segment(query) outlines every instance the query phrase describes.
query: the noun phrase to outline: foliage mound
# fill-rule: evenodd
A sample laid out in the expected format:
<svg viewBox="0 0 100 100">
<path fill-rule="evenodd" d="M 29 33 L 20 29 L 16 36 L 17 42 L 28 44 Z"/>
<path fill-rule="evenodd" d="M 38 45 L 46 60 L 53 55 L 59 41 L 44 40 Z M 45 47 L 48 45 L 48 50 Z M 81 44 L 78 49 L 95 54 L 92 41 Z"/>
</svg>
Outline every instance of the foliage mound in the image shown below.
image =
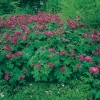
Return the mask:
<svg viewBox="0 0 100 100">
<path fill-rule="evenodd" d="M 58 15 L 43 12 L 38 12 L 37 14 L 33 15 L 29 14 L 17 15 L 12 16 L 8 18 L 4 19 L 1 18 L 1 22 L 0 27 L 1 27 L 0 40 L 0 83 L 5 82 L 7 82 L 11 84 L 16 82 L 25 83 L 26 80 L 31 79 L 35 80 L 36 81 L 52 81 L 56 80 L 60 82 L 64 82 L 84 76 L 91 78 L 96 78 L 100 77 L 99 73 L 100 61 L 99 56 L 100 58 L 100 31 L 98 30 L 90 30 L 89 33 L 86 28 L 87 24 L 86 23 L 82 23 L 80 22 L 80 18 L 78 17 L 74 20 L 68 18 L 65 23 Z"/>
</svg>

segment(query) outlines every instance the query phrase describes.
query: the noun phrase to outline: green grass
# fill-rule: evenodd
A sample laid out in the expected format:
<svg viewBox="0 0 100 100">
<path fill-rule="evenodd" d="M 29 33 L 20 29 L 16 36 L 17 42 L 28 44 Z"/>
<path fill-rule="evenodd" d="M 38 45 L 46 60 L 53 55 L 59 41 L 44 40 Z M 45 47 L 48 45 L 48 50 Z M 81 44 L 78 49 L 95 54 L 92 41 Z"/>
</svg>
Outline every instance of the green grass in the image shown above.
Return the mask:
<svg viewBox="0 0 100 100">
<path fill-rule="evenodd" d="M 25 86 L 17 86 L 12 90 L 14 91 L 11 91 L 11 87 L 9 86 L 1 86 L 0 89 L 0 94 L 2 93 L 2 95 L 1 94 L 0 96 L 4 95 L 3 97 L 0 97 L 0 100 L 93 100 L 90 98 L 92 98 L 89 91 L 90 87 L 91 86 L 87 84 L 83 84 L 82 82 L 75 80 L 76 81 L 71 81 L 71 82 L 67 84 L 61 83 L 52 83 L 40 82 L 36 82 L 29 84 Z"/>
</svg>

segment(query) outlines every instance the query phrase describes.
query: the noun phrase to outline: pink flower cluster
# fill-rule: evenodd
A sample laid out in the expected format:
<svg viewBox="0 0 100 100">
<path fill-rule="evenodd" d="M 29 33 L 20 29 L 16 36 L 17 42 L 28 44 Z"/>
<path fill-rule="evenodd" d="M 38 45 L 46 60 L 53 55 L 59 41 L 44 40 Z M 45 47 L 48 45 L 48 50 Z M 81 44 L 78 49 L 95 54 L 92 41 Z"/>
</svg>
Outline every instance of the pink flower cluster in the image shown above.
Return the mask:
<svg viewBox="0 0 100 100">
<path fill-rule="evenodd" d="M 6 54 L 6 58 L 10 59 L 13 58 L 17 57 L 18 56 L 22 56 L 22 52 L 18 52 L 14 54 Z"/>
<path fill-rule="evenodd" d="M 90 67 L 89 70 L 91 73 L 99 73 L 99 68 L 97 67 Z"/>
<path fill-rule="evenodd" d="M 12 48 L 10 44 L 6 44 L 3 48 L 3 49 L 8 51 L 12 51 Z"/>
<path fill-rule="evenodd" d="M 82 54 L 78 56 L 75 57 L 81 61 L 85 60 L 84 59 L 84 55 Z"/>
<path fill-rule="evenodd" d="M 51 22 L 49 21 L 53 21 L 55 23 L 60 23 L 61 25 L 65 23 L 60 19 L 60 17 L 58 15 L 44 12 L 38 12 L 37 14 L 33 15 L 27 14 L 19 15 L 15 15 L 10 17 L 5 20 L 2 19 L 0 22 L 1 22 L 1 26 L 6 28 L 10 28 L 14 29 L 16 25 L 25 25 L 29 24 L 33 22 L 38 23 L 36 28 L 41 29 L 45 29 L 46 28 L 45 24 Z M 26 32 L 27 34 L 27 31 Z"/>
<path fill-rule="evenodd" d="M 58 53 L 61 55 L 65 55 L 66 53 L 65 49 L 64 51 L 63 49 L 62 51 Z"/>
<path fill-rule="evenodd" d="M 75 51 L 73 50 L 71 51 L 70 52 L 70 57 L 74 56 Z"/>
<path fill-rule="evenodd" d="M 67 69 L 65 67 L 61 67 L 60 70 L 60 72 L 63 72 Z"/>
<path fill-rule="evenodd" d="M 66 21 L 68 25 L 71 29 L 73 29 L 86 26 L 88 25 L 84 23 L 85 24 L 79 24 L 78 21 L 80 20 L 75 20 L 77 21 L 70 19 L 72 18 L 68 18 Z"/>
<path fill-rule="evenodd" d="M 94 52 L 93 50 L 92 53 L 92 54 L 99 55 L 100 53 L 100 43 Z"/>
<path fill-rule="evenodd" d="M 56 52 L 56 54 L 63 55 L 67 54 L 66 53 L 66 52 L 67 51 L 63 50 L 59 52 Z M 50 47 L 49 52 L 55 52 L 56 51 L 55 48 L 51 48 Z"/>
<path fill-rule="evenodd" d="M 92 42 L 93 41 L 99 41 L 100 39 L 100 32 L 98 31 L 92 31 L 90 37 Z"/>
<path fill-rule="evenodd" d="M 55 52 L 55 48 L 51 48 L 50 47 L 49 52 Z"/>
<path fill-rule="evenodd" d="M 37 64 L 36 68 L 37 66 L 37 68 L 41 68 L 41 64 Z"/>
<path fill-rule="evenodd" d="M 18 80 L 21 80 L 25 78 L 25 76 L 23 75 L 21 76 L 20 77 L 19 75 Z"/>
<path fill-rule="evenodd" d="M 85 38 L 89 36 L 87 35 L 89 34 L 85 33 L 83 35 L 82 33 L 82 38 Z"/>
<path fill-rule="evenodd" d="M 7 80 L 8 82 L 9 78 L 10 78 L 8 73 L 5 73 L 5 80 Z"/>
<path fill-rule="evenodd" d="M 85 56 L 82 54 L 78 56 L 75 57 L 77 58 L 81 61 L 92 61 L 92 57 L 90 56 Z"/>
<path fill-rule="evenodd" d="M 54 68 L 54 63 L 50 63 L 52 64 L 49 64 L 49 68 Z"/>
</svg>

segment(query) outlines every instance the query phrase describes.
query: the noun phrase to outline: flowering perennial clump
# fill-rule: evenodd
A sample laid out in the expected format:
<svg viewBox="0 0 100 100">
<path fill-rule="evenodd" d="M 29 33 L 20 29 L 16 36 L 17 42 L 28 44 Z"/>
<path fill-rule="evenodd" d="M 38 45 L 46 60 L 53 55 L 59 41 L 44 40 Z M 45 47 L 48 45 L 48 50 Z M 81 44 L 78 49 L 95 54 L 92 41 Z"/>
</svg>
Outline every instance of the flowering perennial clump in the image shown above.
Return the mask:
<svg viewBox="0 0 100 100">
<path fill-rule="evenodd" d="M 26 79 L 32 76 L 37 81 L 52 81 L 56 79 L 59 81 L 63 82 L 67 81 L 67 78 L 80 77 L 78 76 L 84 75 L 97 74 L 99 78 L 99 74 L 100 56 L 100 32 L 99 30 L 93 31 L 93 30 L 89 32 L 84 31 L 84 29 L 87 25 L 86 23 L 82 23 L 80 22 L 80 18 L 78 18 L 74 20 L 70 18 L 68 18 L 65 23 L 58 15 L 44 12 L 38 12 L 37 14 L 33 15 L 28 14 L 20 15 L 15 15 L 5 19 L 0 20 L 0 25 L 1 29 L 0 36 L 0 76 L 1 79 L 4 79 L 3 75 L 4 76 L 6 81 L 11 83 L 16 81 L 24 83 Z M 92 67 L 92 66 L 96 66 L 97 67 Z"/>
</svg>

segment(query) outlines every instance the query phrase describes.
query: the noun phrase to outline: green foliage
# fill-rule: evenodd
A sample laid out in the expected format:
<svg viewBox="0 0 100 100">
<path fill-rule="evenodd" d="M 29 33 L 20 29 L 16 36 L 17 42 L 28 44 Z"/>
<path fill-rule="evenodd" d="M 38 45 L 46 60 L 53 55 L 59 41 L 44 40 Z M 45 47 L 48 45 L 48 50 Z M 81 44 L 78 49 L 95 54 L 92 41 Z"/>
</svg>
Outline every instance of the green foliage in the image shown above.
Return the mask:
<svg viewBox="0 0 100 100">
<path fill-rule="evenodd" d="M 19 8 L 14 10 L 14 11 L 10 13 L 10 15 L 21 14 L 34 14 L 36 11 L 36 9 L 32 9 L 29 5 L 24 6 L 26 7 L 19 7 Z"/>
<path fill-rule="evenodd" d="M 27 6 L 28 5 L 32 10 L 36 10 L 34 11 L 36 12 L 41 9 L 43 12 L 45 8 L 45 4 L 47 0 L 20 0 L 20 5 L 19 3 L 20 8 L 23 8 Z M 42 7 L 44 8 L 41 8 Z"/>
<path fill-rule="evenodd" d="M 46 0 L 48 1 L 44 3 L 46 3 L 46 6 L 45 11 L 53 13 L 58 13 L 60 10 L 60 6 L 61 0 Z"/>
<path fill-rule="evenodd" d="M 0 98 L 2 100 L 23 100 L 21 99 L 26 100 L 40 100 L 38 99 L 45 100 L 67 100 L 65 99 L 70 100 L 83 100 L 87 99 L 92 100 L 91 98 L 90 91 L 89 93 L 90 86 L 87 84 L 85 84 L 77 80 L 74 80 L 67 84 L 61 83 L 48 83 L 38 82 L 32 83 L 28 85 L 26 85 L 22 87 L 21 86 L 15 87 L 13 91 L 15 93 L 11 94 L 12 93 L 8 92 L 10 88 L 8 86 L 4 87 L 1 86 L 0 89 L 1 91 L 0 92 L 5 96 L 2 98 Z"/>
<path fill-rule="evenodd" d="M 4 0 L 0 0 L 0 7 L 1 11 L 0 9 L 0 15 L 8 14 L 16 10 L 17 9 L 19 9 L 18 4 L 20 3 L 18 1 Z"/>
<path fill-rule="evenodd" d="M 65 82 L 65 83 L 73 79 L 75 79 L 79 77 L 84 76 L 90 77 L 91 74 L 95 78 L 98 78 L 100 75 L 98 74 L 99 72 L 99 62 L 100 52 L 99 48 L 100 48 L 99 42 L 100 36 L 99 38 L 100 33 L 99 29 L 98 31 L 90 31 L 89 33 L 87 29 L 85 29 L 86 24 L 82 24 L 81 22 L 77 20 L 73 20 L 69 18 L 67 19 L 67 23 L 60 19 L 58 15 L 51 14 L 39 12 L 37 14 L 33 15 L 26 14 L 22 15 L 15 15 L 2 21 L 1 25 L 2 29 L 1 30 L 2 34 L 0 37 L 1 44 L 0 45 L 1 46 L 0 53 L 1 56 L 0 61 L 0 68 L 1 72 L 0 76 L 1 80 L 5 80 L 8 83 L 12 84 L 21 83 L 25 84 L 28 78 L 30 78 L 33 76 L 32 80 L 39 81 L 52 81 Z M 84 80 L 87 81 L 92 81 L 90 80 Z M 91 70 L 89 69 L 92 68 Z"/>
<path fill-rule="evenodd" d="M 76 0 L 78 1 L 74 0 L 61 0 L 61 7 L 60 5 L 61 9 L 61 12 L 60 10 L 59 14 L 61 17 L 62 18 L 65 20 L 67 17 L 75 18 L 76 16 L 80 16 L 80 18 L 84 21 L 85 21 L 91 26 L 95 28 L 97 28 L 100 24 L 100 12 L 99 14 L 100 6 L 99 8 L 100 4 L 100 0 Z"/>
</svg>

